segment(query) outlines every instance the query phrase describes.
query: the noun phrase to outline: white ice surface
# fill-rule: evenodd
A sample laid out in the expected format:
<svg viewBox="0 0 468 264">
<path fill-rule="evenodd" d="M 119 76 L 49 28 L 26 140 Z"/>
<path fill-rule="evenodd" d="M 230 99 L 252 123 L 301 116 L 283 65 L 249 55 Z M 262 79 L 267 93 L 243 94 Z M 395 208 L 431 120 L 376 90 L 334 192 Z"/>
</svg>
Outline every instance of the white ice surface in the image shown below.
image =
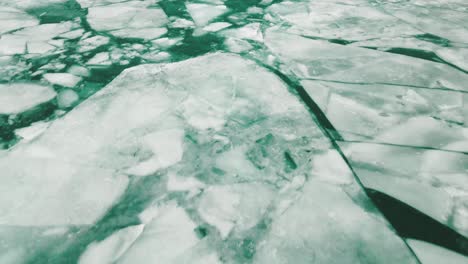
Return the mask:
<svg viewBox="0 0 468 264">
<path fill-rule="evenodd" d="M 52 100 L 56 97 L 56 93 L 51 87 L 37 84 L 33 83 L 13 83 L 9 84 L 0 84 L 0 114 L 6 115 L 11 114 L 19 114 L 25 111 L 29 110 L 38 105 L 48 102 Z"/>
</svg>

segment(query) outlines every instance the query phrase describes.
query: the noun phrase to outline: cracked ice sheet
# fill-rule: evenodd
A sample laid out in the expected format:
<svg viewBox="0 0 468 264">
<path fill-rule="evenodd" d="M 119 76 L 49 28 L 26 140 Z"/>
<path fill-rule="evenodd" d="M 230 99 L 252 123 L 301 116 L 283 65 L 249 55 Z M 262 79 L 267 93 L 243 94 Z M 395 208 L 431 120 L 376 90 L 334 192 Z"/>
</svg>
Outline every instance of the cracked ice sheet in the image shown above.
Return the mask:
<svg viewBox="0 0 468 264">
<path fill-rule="evenodd" d="M 465 1 L 460 0 L 454 1 L 429 1 L 399 1 L 395 3 L 384 1 L 371 2 L 365 1 L 354 1 L 350 3 L 327 1 L 297 2 L 286 1 L 273 5 L 267 9 L 269 20 L 278 25 L 282 25 L 283 31 L 325 40 L 341 40 L 353 46 L 370 47 L 382 50 L 401 49 L 407 49 L 406 53 L 422 52 L 429 56 L 438 56 L 449 63 L 466 70 L 464 59 L 468 36 L 468 28 L 464 26 L 468 23 L 466 13 L 468 6 Z"/>
<path fill-rule="evenodd" d="M 196 3 L 187 3 L 186 6 L 187 10 L 195 23 L 198 27 L 201 27 L 206 25 L 211 21 L 228 11 L 228 9 L 223 5 L 200 4 Z"/>
<path fill-rule="evenodd" d="M 368 143 L 355 143 L 339 142 L 343 150 L 364 186 L 380 191 L 406 203 L 444 224 L 453 228 L 463 235 L 468 236 L 468 175 L 468 155 L 462 153 L 406 147 L 384 145 Z M 466 148 L 468 144 L 468 139 L 450 143 L 448 148 Z"/>
<path fill-rule="evenodd" d="M 63 47 L 63 42 L 54 41 L 54 38 L 63 33 L 68 32 L 78 25 L 71 22 L 64 22 L 62 23 L 56 23 L 44 24 L 26 27 L 22 29 L 9 34 L 4 34 L 0 39 L 0 55 L 8 55 L 23 54 L 27 53 L 32 54 L 40 54 L 59 49 Z"/>
<path fill-rule="evenodd" d="M 8 7 L 0 6 L 0 34 L 2 34 L 15 30 L 25 27 L 34 26 L 38 24 L 39 22 L 37 19 L 20 10 L 13 8 Z"/>
<path fill-rule="evenodd" d="M 0 208 L 10 213 L 1 219 L 4 224 L 15 223 L 24 225 L 93 223 L 115 200 L 126 184 L 126 174 L 151 160 L 160 165 L 139 173 L 138 177 L 177 178 L 179 183 L 187 178 L 186 184 L 168 186 L 167 197 L 180 197 L 178 204 L 171 202 L 157 206 L 156 214 L 141 218 L 144 225 L 143 231 L 118 233 L 89 247 L 80 261 L 97 259 L 114 261 L 114 256 L 121 255 L 116 263 L 145 263 L 149 261 L 167 263 L 186 263 L 191 259 L 204 263 L 218 263 L 221 254 L 233 263 L 245 263 L 244 248 L 236 246 L 241 241 L 253 241 L 248 246 L 259 252 L 252 259 L 253 263 L 305 263 L 312 259 L 327 262 L 335 262 L 416 263 L 399 237 L 394 234 L 354 180 L 345 163 L 313 121 L 307 110 L 277 77 L 254 63 L 235 55 L 216 53 L 172 64 L 138 66 L 125 71 L 105 88 L 81 104 L 62 119 L 55 121 L 39 139 L 29 144 L 22 143 L 5 154 L 1 161 L 5 179 L 0 201 L 9 201 Z M 156 136 L 170 131 L 183 135 L 168 145 Z M 194 230 L 198 225 L 211 226 L 206 238 L 197 236 Z M 246 190 L 262 190 L 262 196 L 244 194 Z M 227 197 L 234 199 L 212 202 L 210 197 Z M 188 196 L 179 190 L 207 189 L 203 192 L 191 191 Z M 74 196 L 72 190 L 79 190 L 80 195 Z M 279 258 L 271 260 L 271 251 Z M 20 193 L 7 191 L 28 189 Z"/>
<path fill-rule="evenodd" d="M 0 0 L 0 6 L 7 6 L 17 8 L 23 10 L 25 10 L 37 8 L 55 4 L 62 4 L 66 2 L 68 0 L 22 0 L 14 1 L 4 0 Z"/>
<path fill-rule="evenodd" d="M 323 41 L 310 39 L 293 34 L 283 33 L 277 28 L 271 28 L 266 31 L 265 38 L 265 44 L 278 58 L 282 64 L 280 69 L 288 73 L 292 73 L 302 79 L 313 79 L 354 83 L 371 83 L 387 84 L 468 91 L 466 84 L 468 80 L 468 75 L 447 65 L 411 57 L 372 50 L 363 48 L 344 46 Z"/>
<path fill-rule="evenodd" d="M 291 25 L 288 31 L 309 36 L 327 39 L 341 39 L 349 41 L 358 41 L 377 38 L 415 35 L 424 33 L 390 15 L 386 14 L 366 1 L 355 1 L 348 3 L 341 1 L 336 1 L 322 0 L 320 1 L 314 1 L 292 2 L 288 1 L 272 5 L 267 10 L 273 17 L 277 17 Z"/>
<path fill-rule="evenodd" d="M 48 103 L 55 99 L 57 93 L 50 87 L 34 83 L 11 83 L 9 84 L 0 84 L 0 115 L 17 115 L 22 113 L 33 109 L 43 104 Z"/>
<path fill-rule="evenodd" d="M 467 43 L 468 35 L 468 29 L 466 26 L 468 23 L 468 17 L 465 15 L 468 8 L 466 1 L 459 0 L 452 3 L 460 10 L 456 10 L 445 8 L 440 8 L 441 2 L 424 3 L 421 1 L 414 1 L 414 0 L 407 3 L 402 2 L 394 3 L 384 3 L 380 6 L 385 12 L 403 21 L 424 32 L 445 38 L 454 42 Z"/>
<path fill-rule="evenodd" d="M 87 19 L 91 27 L 98 31 L 105 31 L 117 37 L 126 38 L 136 38 L 148 40 L 154 39 L 166 33 L 168 31 L 165 27 L 168 22 L 166 15 L 163 10 L 154 6 L 154 1 L 127 1 L 127 2 L 93 6 L 88 9 Z"/>
<path fill-rule="evenodd" d="M 285 31 L 316 38 L 331 40 L 342 40 L 354 46 L 371 47 L 381 49 L 403 48 L 417 51 L 434 52 L 438 53 L 438 50 L 453 49 L 457 52 L 457 46 L 466 47 L 466 41 L 468 34 L 468 30 L 465 26 L 468 22 L 465 14 L 468 7 L 464 0 L 459 0 L 451 2 L 443 1 L 400 1 L 393 3 L 386 1 L 371 2 L 365 1 L 355 1 L 348 3 L 327 0 L 325 1 L 299 2 L 291 2 L 287 1 L 272 5 L 267 10 L 271 20 L 276 24 L 283 24 Z M 425 34 L 432 34 L 436 39 L 420 39 Z M 448 61 L 453 64 L 460 60 Z"/>
<path fill-rule="evenodd" d="M 463 145 L 449 144 L 459 141 L 468 140 L 468 94 L 455 91 L 447 91 L 390 85 L 362 84 L 354 84 L 319 81 L 305 81 L 301 82 L 308 94 L 318 105 L 345 141 L 368 141 L 394 144 L 445 149 L 468 152 L 468 146 Z"/>
</svg>

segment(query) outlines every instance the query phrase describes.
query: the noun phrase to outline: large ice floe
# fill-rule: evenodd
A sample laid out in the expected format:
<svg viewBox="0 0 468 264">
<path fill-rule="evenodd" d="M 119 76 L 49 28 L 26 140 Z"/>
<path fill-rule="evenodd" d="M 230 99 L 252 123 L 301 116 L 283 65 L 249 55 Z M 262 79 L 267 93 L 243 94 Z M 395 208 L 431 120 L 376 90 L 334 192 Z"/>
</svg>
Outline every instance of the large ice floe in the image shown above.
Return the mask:
<svg viewBox="0 0 468 264">
<path fill-rule="evenodd" d="M 410 252 L 365 196 L 349 170 L 330 171 L 311 167 L 315 160 L 345 164 L 303 106 L 279 78 L 252 62 L 235 55 L 216 53 L 178 63 L 140 66 L 127 70 L 105 88 L 84 102 L 63 118 L 56 121 L 34 142 L 19 144 L 1 159 L 3 175 L 1 198 L 2 215 L 0 221 L 3 225 L 28 226 L 68 226 L 93 224 L 104 216 L 119 218 L 105 213 L 111 208 L 129 206 L 139 200 L 148 200 L 146 205 L 135 206 L 134 213 L 144 225 L 137 235 L 116 233 L 105 240 L 89 246 L 80 258 L 80 263 L 96 263 L 92 260 L 104 258 L 106 262 L 133 263 L 160 261 L 167 263 L 185 263 L 187 258 L 218 263 L 225 258 L 241 263 L 250 259 L 255 263 L 326 262 L 332 261 L 377 262 L 391 260 L 396 263 L 416 263 Z M 140 181 L 146 181 L 146 189 L 140 193 L 128 194 Z M 132 246 L 116 246 L 114 239 L 135 241 Z M 126 195 L 133 195 L 136 201 L 126 201 Z"/>
<path fill-rule="evenodd" d="M 105 5 L 100 2 L 108 2 L 106 1 L 95 1 L 93 5 L 88 8 L 88 12 L 87 19 L 93 29 L 100 31 L 107 32 L 117 37 L 127 38 L 154 39 L 166 33 L 167 31 L 165 25 L 168 21 L 164 12 L 159 8 L 152 6 L 155 1 L 127 1 L 119 3 L 114 3 Z"/>
</svg>

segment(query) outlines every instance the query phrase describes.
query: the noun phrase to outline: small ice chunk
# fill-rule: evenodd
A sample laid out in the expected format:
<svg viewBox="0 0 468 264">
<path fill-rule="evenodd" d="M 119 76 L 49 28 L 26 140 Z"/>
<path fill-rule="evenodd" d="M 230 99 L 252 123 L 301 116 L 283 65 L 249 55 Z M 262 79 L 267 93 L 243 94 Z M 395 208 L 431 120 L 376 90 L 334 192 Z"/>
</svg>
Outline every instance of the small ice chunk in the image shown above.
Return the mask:
<svg viewBox="0 0 468 264">
<path fill-rule="evenodd" d="M 172 46 L 177 44 L 178 43 L 184 39 L 182 38 L 170 38 L 164 37 L 166 38 L 160 38 L 156 40 L 153 40 L 152 43 L 162 49 L 166 49 Z"/>
<path fill-rule="evenodd" d="M 27 49 L 27 53 L 32 54 L 41 54 L 49 52 L 55 50 L 57 47 L 46 42 L 40 41 L 34 41 L 30 42 L 27 42 L 26 49 Z"/>
<path fill-rule="evenodd" d="M 109 37 L 98 35 L 99 36 L 95 36 L 88 38 L 87 38 L 80 40 L 78 44 L 80 47 L 78 48 L 78 52 L 86 52 L 91 51 L 109 43 L 110 40 Z"/>
<path fill-rule="evenodd" d="M 226 38 L 224 44 L 228 50 L 235 53 L 239 53 L 247 51 L 252 49 L 253 48 L 251 44 L 244 40 L 239 39 L 235 38 Z"/>
<path fill-rule="evenodd" d="M 214 22 L 216 23 L 212 23 L 204 27 L 203 28 L 204 31 L 211 32 L 215 32 L 221 30 L 230 26 L 231 26 L 231 24 L 227 22 Z"/>
<path fill-rule="evenodd" d="M 59 226 L 55 227 L 47 228 L 43 233 L 42 231 L 42 235 L 47 236 L 65 235 L 69 230 L 69 228 L 67 227 L 62 226 Z"/>
<path fill-rule="evenodd" d="M 228 9 L 223 5 L 197 4 L 199 3 L 189 3 L 191 4 L 186 4 L 187 9 L 191 16 L 197 26 L 202 26 L 206 25 L 212 20 L 228 11 Z"/>
<path fill-rule="evenodd" d="M 101 52 L 97 54 L 85 63 L 88 65 L 95 66 L 108 66 L 112 64 L 111 59 L 110 61 L 110 56 L 109 52 Z"/>
<path fill-rule="evenodd" d="M 184 131 L 180 129 L 170 129 L 156 132 L 145 136 L 143 140 L 146 146 L 150 148 L 154 155 L 151 159 L 146 160 L 127 170 L 128 174 L 139 176 L 144 176 L 155 172 L 160 169 L 166 168 L 175 164 L 182 159 L 183 151 L 183 141 Z"/>
<path fill-rule="evenodd" d="M 163 52 L 153 52 L 147 53 L 141 56 L 144 59 L 149 62 L 158 62 L 167 61 L 170 57 L 171 56 L 170 53 L 162 51 Z"/>
<path fill-rule="evenodd" d="M 18 36 L 22 36 L 29 41 L 47 41 L 52 39 L 58 36 L 63 33 L 67 32 L 71 30 L 73 26 L 73 22 L 64 22 L 60 23 L 47 23 L 25 28 L 20 30 L 13 33 Z"/>
<path fill-rule="evenodd" d="M 274 1 L 272 0 L 263 0 L 258 4 L 261 5 L 265 6 L 270 4 Z"/>
<path fill-rule="evenodd" d="M 242 148 L 238 147 L 222 153 L 217 158 L 215 162 L 216 166 L 221 169 L 225 171 L 231 171 L 235 172 L 240 175 L 248 175 L 257 173 L 256 167 L 247 159 L 246 150 Z"/>
<path fill-rule="evenodd" d="M 163 27 L 169 22 L 163 10 L 155 7 L 150 8 L 146 8 L 144 3 L 138 3 L 138 1 L 131 1 L 126 3 L 119 3 L 102 6 L 95 6 L 88 9 L 87 20 L 92 28 L 98 31 L 106 31 L 116 36 L 124 38 L 134 38 L 153 39 L 165 33 Z"/>
<path fill-rule="evenodd" d="M 259 7 L 250 7 L 247 9 L 247 13 L 252 14 L 261 14 L 263 13 L 263 9 Z"/>
<path fill-rule="evenodd" d="M 119 263 L 123 264 L 146 263 L 174 263 L 175 259 L 197 244 L 199 241 L 194 231 L 196 224 L 192 221 L 183 208 L 172 203 L 158 209 L 158 212 L 154 219 L 146 225 L 143 232 L 129 250 L 119 259 Z"/>
<path fill-rule="evenodd" d="M 63 4 L 68 0 L 20 0 L 18 1 L 6 1 L 0 2 L 3 4 L 1 5 L 14 6 L 22 10 L 34 9 L 44 7 L 48 5 L 56 5 Z M 82 1 L 84 0 L 79 0 Z"/>
<path fill-rule="evenodd" d="M 85 31 L 84 30 L 84 29 L 79 28 L 81 29 L 77 29 L 64 33 L 63 33 L 60 35 L 58 37 L 66 39 L 72 39 L 70 40 L 76 39 L 81 37 Z"/>
<path fill-rule="evenodd" d="M 128 38 L 132 38 L 150 40 L 155 39 L 167 33 L 167 29 L 165 28 L 146 28 L 137 30 L 130 28 L 124 28 L 126 29 L 122 29 L 111 31 L 110 33 L 117 37 Z"/>
<path fill-rule="evenodd" d="M 76 76 L 87 77 L 91 76 L 89 70 L 85 67 L 78 65 L 72 65 L 68 70 L 68 72 Z"/>
<path fill-rule="evenodd" d="M 234 29 L 230 29 L 223 32 L 223 35 L 230 37 L 241 39 L 247 39 L 256 41 L 261 42 L 263 42 L 263 35 L 261 29 L 261 24 L 259 23 L 252 23 L 247 25 L 240 28 Z"/>
<path fill-rule="evenodd" d="M 194 23 L 191 21 L 186 19 L 180 18 L 178 18 L 174 20 L 169 26 L 173 28 L 190 28 L 194 27 Z"/>
<path fill-rule="evenodd" d="M 0 36 L 0 55 L 9 55 L 24 54 L 26 51 L 26 47 L 27 41 L 24 37 L 9 34 L 5 34 L 7 35 Z"/>
<path fill-rule="evenodd" d="M 41 104 L 52 101 L 56 97 L 56 93 L 53 89 L 48 86 L 41 85 L 32 83 L 11 83 L 9 84 L 0 84 L 0 115 L 19 114 L 23 112 L 31 109 Z"/>
<path fill-rule="evenodd" d="M 133 49 L 140 52 L 146 49 L 146 46 L 142 44 L 136 43 L 131 46 L 132 48 Z"/>
<path fill-rule="evenodd" d="M 195 193 L 200 189 L 204 187 L 204 184 L 200 181 L 193 177 L 185 177 L 179 176 L 173 173 L 172 173 L 168 175 L 167 187 L 168 191 L 188 191 L 191 193 Z"/>
<path fill-rule="evenodd" d="M 64 109 L 64 108 L 68 108 L 74 105 L 79 99 L 79 98 L 78 94 L 74 91 L 70 89 L 67 89 L 60 91 L 57 97 L 57 101 L 58 107 Z"/>
<path fill-rule="evenodd" d="M 25 140 L 29 141 L 35 138 L 43 133 L 50 125 L 50 123 L 48 122 L 39 121 L 32 124 L 28 127 L 23 128 L 15 130 L 15 134 Z"/>
<path fill-rule="evenodd" d="M 81 83 L 82 78 L 69 73 L 48 73 L 43 75 L 44 79 L 48 81 L 49 83 L 58 85 L 71 88 L 76 86 L 80 81 Z"/>
</svg>

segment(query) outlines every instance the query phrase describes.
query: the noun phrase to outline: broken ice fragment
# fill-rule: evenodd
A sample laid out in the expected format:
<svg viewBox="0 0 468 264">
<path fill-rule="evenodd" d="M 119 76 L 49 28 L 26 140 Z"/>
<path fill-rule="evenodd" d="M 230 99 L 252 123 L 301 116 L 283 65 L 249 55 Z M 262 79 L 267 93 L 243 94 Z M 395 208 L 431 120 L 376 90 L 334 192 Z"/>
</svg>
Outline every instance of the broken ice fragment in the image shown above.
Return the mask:
<svg viewBox="0 0 468 264">
<path fill-rule="evenodd" d="M 0 115 L 11 115 L 20 114 L 42 104 L 50 102 L 56 97 L 56 92 L 51 88 L 47 86 L 31 83 L 13 83 L 9 84 L 0 84 Z"/>
<path fill-rule="evenodd" d="M 7 35 L 0 36 L 0 55 L 9 55 L 24 54 L 26 51 L 26 41 L 23 37 L 15 36 L 17 35 L 5 34 Z"/>
<path fill-rule="evenodd" d="M 169 24 L 169 27 L 174 28 L 190 28 L 194 27 L 194 23 L 191 21 L 186 19 L 180 18 L 178 18 Z"/>
<path fill-rule="evenodd" d="M 157 38 L 167 33 L 167 29 L 165 28 L 148 28 L 136 30 L 134 29 L 129 29 L 125 28 L 127 29 L 123 29 L 115 30 L 111 31 L 111 34 L 117 37 L 128 38 L 134 38 L 139 39 L 152 40 Z"/>
<path fill-rule="evenodd" d="M 168 167 L 177 163 L 182 159 L 183 151 L 183 139 L 184 131 L 179 129 L 171 129 L 164 131 L 159 131 L 155 133 L 147 135 L 143 139 L 148 147 L 152 150 L 153 156 L 147 160 L 144 161 L 127 170 L 128 174 L 139 176 L 145 176 L 153 173 L 160 169 Z"/>
<path fill-rule="evenodd" d="M 39 121 L 41 122 L 36 122 L 27 127 L 15 130 L 15 134 L 23 139 L 28 141 L 33 139 L 42 134 L 50 125 L 50 124 L 51 123 Z"/>
<path fill-rule="evenodd" d="M 153 39 L 165 33 L 162 29 L 157 29 L 165 26 L 168 22 L 168 20 L 165 14 L 161 9 L 153 7 L 149 8 L 150 3 L 135 1 L 128 1 L 130 2 L 112 4 L 103 6 L 98 6 L 90 7 L 88 10 L 87 20 L 92 28 L 98 31 L 105 31 L 123 38 L 134 38 Z"/>
<path fill-rule="evenodd" d="M 191 193 L 196 193 L 197 191 L 205 186 L 203 183 L 195 178 L 191 177 L 185 177 L 179 176 L 173 173 L 172 173 L 168 175 L 167 188 L 170 191 L 187 191 Z"/>
<path fill-rule="evenodd" d="M 128 264 L 149 262 L 172 263 L 178 257 L 197 244 L 199 240 L 194 231 L 196 227 L 194 223 L 189 217 L 183 208 L 179 207 L 174 204 L 170 204 L 158 209 L 158 214 L 145 227 L 145 229 L 129 250 L 125 253 L 119 261 L 119 263 Z"/>
<path fill-rule="evenodd" d="M 63 33 L 60 35 L 58 37 L 66 39 L 72 39 L 70 40 L 76 39 L 81 37 L 85 31 L 84 30 L 84 29 L 79 28 L 81 29 L 77 29 L 67 32 Z"/>
<path fill-rule="evenodd" d="M 67 71 L 72 74 L 76 76 L 87 77 L 91 76 L 89 70 L 85 67 L 78 65 L 72 65 Z"/>
<path fill-rule="evenodd" d="M 223 239 L 227 238 L 231 231 L 241 232 L 253 227 L 260 221 L 261 217 L 265 214 L 269 204 L 273 198 L 273 190 L 267 186 L 260 184 L 241 184 L 226 186 L 211 186 L 204 190 L 198 209 L 201 216 L 206 222 L 216 227 L 219 231 Z"/>
<path fill-rule="evenodd" d="M 163 37 L 165 38 L 160 38 L 156 40 L 151 41 L 153 44 L 162 49 L 166 49 L 172 47 L 170 46 L 176 45 L 182 41 L 184 39 L 182 38 L 171 38 Z"/>
<path fill-rule="evenodd" d="M 112 62 L 110 59 L 110 57 L 109 52 L 99 52 L 101 53 L 97 53 L 96 55 L 86 62 L 86 64 L 90 66 L 90 67 L 109 66 L 113 63 Z"/>
<path fill-rule="evenodd" d="M 197 26 L 204 26 L 217 17 L 228 11 L 228 9 L 223 5 L 197 4 L 199 3 L 188 3 L 190 4 L 186 4 L 187 9 L 191 16 Z"/>
<path fill-rule="evenodd" d="M 167 61 L 171 58 L 170 53 L 162 51 L 160 52 L 153 52 L 145 53 L 140 57 L 148 62 L 156 63 L 157 62 Z"/>
<path fill-rule="evenodd" d="M 98 35 L 99 36 L 95 36 L 88 38 L 81 39 L 78 43 L 79 46 L 77 50 L 79 52 L 86 52 L 94 50 L 100 47 L 108 44 L 110 40 L 109 37 Z"/>
<path fill-rule="evenodd" d="M 234 53 L 241 53 L 252 49 L 253 47 L 251 44 L 244 40 L 239 39 L 235 38 L 231 38 L 227 37 L 224 43 L 224 44 L 228 50 Z"/>
<path fill-rule="evenodd" d="M 8 32 L 16 30 L 21 28 L 33 26 L 37 25 L 39 22 L 35 17 L 31 16 L 24 12 L 15 8 L 0 6 L 0 35 Z"/>
<path fill-rule="evenodd" d="M 204 27 L 203 28 L 204 31 L 213 32 L 215 32 L 221 30 L 230 26 L 231 26 L 231 24 L 226 22 L 214 22 L 216 23 L 212 23 Z"/>
<path fill-rule="evenodd" d="M 468 263 L 468 257 L 462 255 L 439 246 L 428 243 L 423 241 L 412 239 L 407 239 L 406 241 L 418 257 L 422 264 L 437 264 L 446 262 L 452 264 L 461 264 Z"/>
<path fill-rule="evenodd" d="M 82 79 L 82 78 L 69 73 L 48 73 L 43 75 L 44 79 L 48 81 L 49 83 L 59 85 L 65 87 L 72 88 L 76 86 Z"/>
<path fill-rule="evenodd" d="M 225 30 L 223 33 L 224 36 L 234 38 L 252 40 L 260 42 L 263 42 L 263 34 L 261 30 L 261 24 L 259 23 L 251 23 L 240 28 L 232 29 Z"/>
<path fill-rule="evenodd" d="M 143 231 L 145 225 L 137 225 L 124 228 L 115 232 L 109 237 L 102 241 L 92 243 L 88 246 L 86 250 L 80 257 L 78 264 L 96 264 L 111 263 L 116 261 L 128 250 Z"/>
<path fill-rule="evenodd" d="M 68 108 L 74 105 L 79 99 L 79 98 L 78 94 L 74 91 L 70 89 L 64 89 L 58 93 L 57 100 L 57 104 L 59 108 Z"/>
</svg>

